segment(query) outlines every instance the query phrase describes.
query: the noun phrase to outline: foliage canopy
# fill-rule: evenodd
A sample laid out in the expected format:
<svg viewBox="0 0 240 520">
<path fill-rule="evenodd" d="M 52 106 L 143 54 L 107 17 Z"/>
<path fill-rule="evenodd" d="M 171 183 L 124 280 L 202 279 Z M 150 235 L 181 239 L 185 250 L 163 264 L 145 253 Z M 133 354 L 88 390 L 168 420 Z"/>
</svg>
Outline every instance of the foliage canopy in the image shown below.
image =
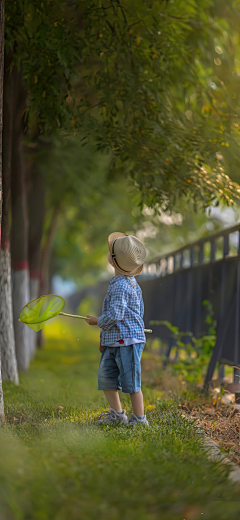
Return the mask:
<svg viewBox="0 0 240 520">
<path fill-rule="evenodd" d="M 166 209 L 173 206 L 177 197 L 182 196 L 203 206 L 221 203 L 232 204 L 238 192 L 238 186 L 232 182 L 226 173 L 225 150 L 230 146 L 239 146 L 239 110 L 232 94 L 238 65 L 235 59 L 235 51 L 238 47 L 237 26 L 240 14 L 240 5 L 236 2 L 225 3 L 212 0 L 177 2 L 115 0 L 109 3 L 96 1 L 68 0 L 21 0 L 6 3 L 6 48 L 18 65 L 22 64 L 24 77 L 29 93 L 29 104 L 26 116 L 27 125 L 32 131 L 51 132 L 60 131 L 64 137 L 70 134 L 80 135 L 82 145 L 94 136 L 99 149 L 111 151 L 111 175 L 128 174 L 137 205 L 154 207 L 157 203 Z"/>
</svg>

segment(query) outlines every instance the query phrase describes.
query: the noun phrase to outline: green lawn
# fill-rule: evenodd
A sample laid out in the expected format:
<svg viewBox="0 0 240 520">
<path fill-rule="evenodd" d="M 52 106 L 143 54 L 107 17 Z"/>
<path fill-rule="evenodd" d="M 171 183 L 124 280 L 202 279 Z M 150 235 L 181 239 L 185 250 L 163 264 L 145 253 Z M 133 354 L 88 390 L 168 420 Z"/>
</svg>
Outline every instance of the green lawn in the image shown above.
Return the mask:
<svg viewBox="0 0 240 520">
<path fill-rule="evenodd" d="M 239 487 L 234 487 L 227 478 L 227 469 L 209 461 L 202 449 L 202 440 L 195 432 L 193 425 L 179 414 L 177 404 L 162 399 L 160 393 L 143 387 L 150 428 L 130 428 L 115 426 L 97 426 L 92 423 L 92 418 L 107 406 L 102 393 L 97 391 L 97 373 L 100 354 L 98 350 L 99 332 L 98 327 L 90 327 L 84 322 L 79 323 L 66 319 L 55 318 L 45 329 L 46 342 L 44 348 L 38 351 L 29 371 L 21 375 L 19 388 L 5 382 L 4 387 L 5 409 L 7 416 L 7 427 L 0 430 L 0 520 L 185 520 L 205 519 L 210 520 L 240 520 Z M 129 398 L 123 395 L 122 404 L 131 413 Z"/>
</svg>

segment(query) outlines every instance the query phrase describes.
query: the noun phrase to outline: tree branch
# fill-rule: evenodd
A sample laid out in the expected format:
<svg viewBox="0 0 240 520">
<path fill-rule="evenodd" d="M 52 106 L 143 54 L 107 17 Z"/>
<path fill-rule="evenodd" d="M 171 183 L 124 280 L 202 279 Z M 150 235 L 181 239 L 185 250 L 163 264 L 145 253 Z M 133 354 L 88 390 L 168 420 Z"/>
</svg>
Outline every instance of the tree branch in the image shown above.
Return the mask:
<svg viewBox="0 0 240 520">
<path fill-rule="evenodd" d="M 116 1 L 121 10 L 124 20 L 126 25 L 128 25 L 126 17 L 124 11 L 124 9 L 120 3 L 120 2 L 121 1 L 117 0 Z"/>
</svg>

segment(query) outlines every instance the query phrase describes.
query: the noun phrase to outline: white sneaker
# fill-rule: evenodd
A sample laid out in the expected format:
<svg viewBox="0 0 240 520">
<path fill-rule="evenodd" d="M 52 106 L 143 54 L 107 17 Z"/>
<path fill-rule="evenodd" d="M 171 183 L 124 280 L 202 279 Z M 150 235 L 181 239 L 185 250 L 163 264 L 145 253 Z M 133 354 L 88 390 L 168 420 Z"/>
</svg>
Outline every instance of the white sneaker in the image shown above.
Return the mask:
<svg viewBox="0 0 240 520">
<path fill-rule="evenodd" d="M 132 414 L 131 415 L 131 416 L 129 420 L 128 421 L 128 425 L 133 425 L 140 424 L 144 425 L 149 426 L 149 424 L 147 420 L 146 415 L 144 415 L 143 419 L 139 419 L 136 415 Z"/>
<path fill-rule="evenodd" d="M 114 409 L 110 408 L 110 412 L 108 411 L 104 411 L 95 419 L 95 423 L 100 424 L 106 423 L 109 424 L 113 424 L 117 422 L 118 421 L 120 421 L 120 423 L 127 424 L 128 422 L 128 418 L 124 409 L 122 412 L 123 413 L 115 411 Z"/>
</svg>

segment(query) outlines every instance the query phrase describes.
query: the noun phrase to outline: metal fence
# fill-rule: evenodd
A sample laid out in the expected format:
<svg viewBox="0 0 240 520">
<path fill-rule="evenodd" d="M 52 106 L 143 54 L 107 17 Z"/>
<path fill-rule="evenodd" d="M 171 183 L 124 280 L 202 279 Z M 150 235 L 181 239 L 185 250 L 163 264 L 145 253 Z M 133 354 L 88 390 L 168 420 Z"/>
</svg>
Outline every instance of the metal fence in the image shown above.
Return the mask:
<svg viewBox="0 0 240 520">
<path fill-rule="evenodd" d="M 240 223 L 232 227 L 227 228 L 178 249 L 170 253 L 161 255 L 145 264 L 142 273 L 137 279 L 142 289 L 145 306 L 144 321 L 146 327 L 151 327 L 149 321 L 154 320 L 166 320 L 178 327 L 182 331 L 191 331 L 197 339 L 207 332 L 207 327 L 205 323 L 206 311 L 202 304 L 203 300 L 208 300 L 213 304 L 214 317 L 217 321 L 217 340 L 209 366 L 205 383 L 206 384 L 211 380 L 217 361 L 240 368 L 239 306 L 240 288 Z M 167 328 L 162 325 L 153 325 L 153 337 L 159 338 L 168 345 L 167 356 L 169 356 L 173 343 Z M 239 370 L 235 368 L 235 380 L 239 382 Z"/>
</svg>

